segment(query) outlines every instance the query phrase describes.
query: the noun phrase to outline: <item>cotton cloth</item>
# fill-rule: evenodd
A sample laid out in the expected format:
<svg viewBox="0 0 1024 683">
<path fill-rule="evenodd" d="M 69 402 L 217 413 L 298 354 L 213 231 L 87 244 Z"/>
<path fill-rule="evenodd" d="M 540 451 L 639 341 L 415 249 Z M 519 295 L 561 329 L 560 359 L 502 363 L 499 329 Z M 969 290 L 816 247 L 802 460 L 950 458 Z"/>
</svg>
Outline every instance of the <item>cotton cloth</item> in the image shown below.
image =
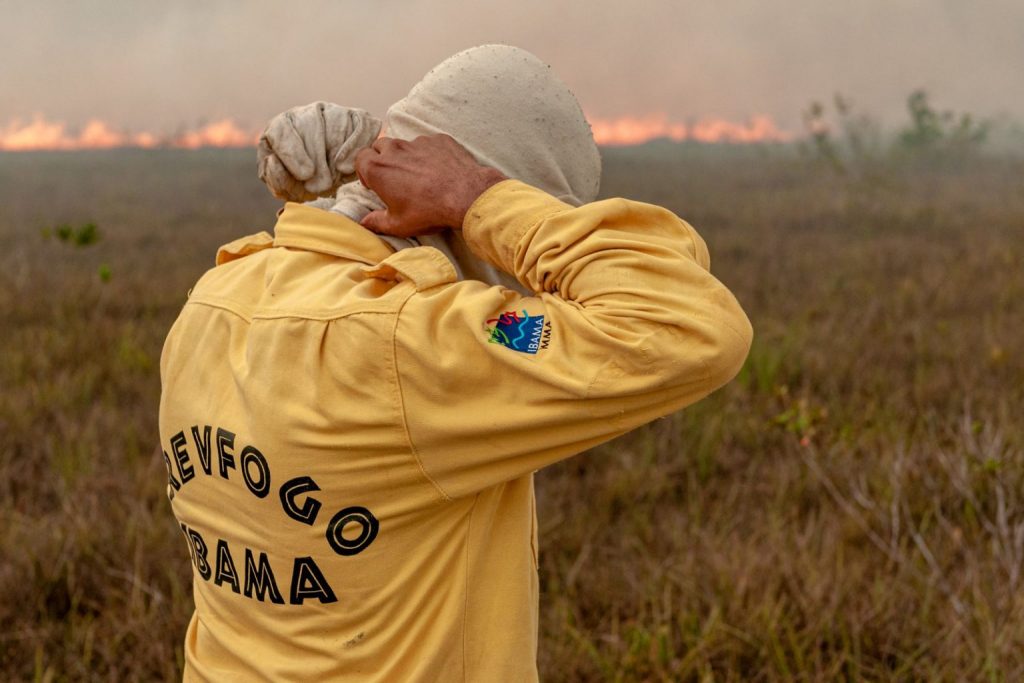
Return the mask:
<svg viewBox="0 0 1024 683">
<path fill-rule="evenodd" d="M 381 121 L 364 110 L 319 101 L 290 109 L 274 118 L 260 137 L 257 148 L 258 164 L 258 176 L 277 198 L 294 201 L 304 201 L 331 194 L 341 185 L 355 179 L 354 161 L 357 152 L 373 142 L 381 129 Z"/>
<path fill-rule="evenodd" d="M 385 116 L 384 133 L 389 137 L 410 140 L 422 135 L 445 133 L 452 136 L 482 164 L 538 188 L 575 207 L 593 201 L 598 193 L 601 175 L 601 159 L 589 125 L 575 96 L 544 62 L 526 50 L 508 45 L 485 45 L 461 51 L 433 68 L 404 98 L 390 107 Z M 437 234 L 406 238 L 381 235 L 395 249 L 424 245 L 439 248 L 453 263 L 460 279 L 478 280 L 532 295 L 514 277 L 479 258 L 468 247 L 460 231 L 449 229 Z M 386 207 L 378 196 L 357 181 L 341 186 L 333 203 L 328 200 L 317 201 L 315 205 L 347 216 L 358 222 L 370 211 Z"/>
</svg>

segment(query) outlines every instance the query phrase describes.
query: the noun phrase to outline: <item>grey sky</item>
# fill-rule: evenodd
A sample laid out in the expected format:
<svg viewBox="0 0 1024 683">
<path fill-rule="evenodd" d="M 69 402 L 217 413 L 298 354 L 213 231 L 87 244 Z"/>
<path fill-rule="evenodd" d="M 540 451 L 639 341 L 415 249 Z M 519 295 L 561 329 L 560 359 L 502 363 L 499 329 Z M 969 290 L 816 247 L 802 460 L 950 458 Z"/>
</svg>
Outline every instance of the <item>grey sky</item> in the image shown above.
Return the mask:
<svg viewBox="0 0 1024 683">
<path fill-rule="evenodd" d="M 286 107 L 323 98 L 381 113 L 435 63 L 460 49 L 486 42 L 507 42 L 529 49 L 551 64 L 577 94 L 589 115 L 603 117 L 663 111 L 677 120 L 713 115 L 734 119 L 765 112 L 790 129 L 799 127 L 799 113 L 811 99 L 842 91 L 863 108 L 891 120 L 901 112 L 906 94 L 917 86 L 929 89 L 937 105 L 986 114 L 1024 115 L 1024 0 L 774 0 L 671 1 L 667 0 L 510 0 L 500 3 L 479 0 L 197 1 L 158 2 L 115 0 L 17 2 L 0 0 L 0 124 L 36 113 L 76 125 L 93 116 L 130 128 L 166 129 L 227 116 L 255 126 Z"/>
</svg>

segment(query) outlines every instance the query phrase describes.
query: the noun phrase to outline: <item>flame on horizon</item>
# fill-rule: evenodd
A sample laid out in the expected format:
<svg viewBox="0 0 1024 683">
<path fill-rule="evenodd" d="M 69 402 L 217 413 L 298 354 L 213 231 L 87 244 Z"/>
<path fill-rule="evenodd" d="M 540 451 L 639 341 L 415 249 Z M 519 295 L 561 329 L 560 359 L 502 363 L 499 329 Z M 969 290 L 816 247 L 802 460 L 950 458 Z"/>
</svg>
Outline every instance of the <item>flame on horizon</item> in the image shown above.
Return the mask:
<svg viewBox="0 0 1024 683">
<path fill-rule="evenodd" d="M 75 131 L 62 122 L 49 121 L 37 114 L 27 124 L 16 118 L 4 126 L 0 126 L 0 151 L 73 150 L 127 148 L 171 148 L 194 149 L 205 147 L 250 147 L 256 144 L 259 134 L 244 128 L 232 119 L 225 119 L 173 134 L 161 134 L 148 131 L 128 132 L 118 129 L 99 119 L 91 119 L 80 130 Z"/>
<path fill-rule="evenodd" d="M 0 151 L 113 149 L 118 148 L 168 148 L 195 149 L 207 147 L 228 147 L 241 148 L 255 146 L 260 133 L 228 118 L 172 134 L 163 134 L 150 131 L 127 132 L 99 119 L 92 119 L 79 129 L 73 129 L 63 122 L 49 121 L 39 114 L 26 123 L 16 118 L 0 128 Z M 654 139 L 665 138 L 675 141 L 692 140 L 707 143 L 732 143 L 781 142 L 792 140 L 794 136 L 778 127 L 770 117 L 762 115 L 753 116 L 744 124 L 717 118 L 703 118 L 691 123 L 672 121 L 664 113 L 642 116 L 627 116 L 611 119 L 588 117 L 597 145 L 620 146 L 640 144 Z"/>
<path fill-rule="evenodd" d="M 690 140 L 707 143 L 730 143 L 785 142 L 793 139 L 793 135 L 779 128 L 771 118 L 765 115 L 755 115 L 745 123 L 739 123 L 719 118 L 703 118 L 689 124 L 670 120 L 666 114 L 660 113 L 641 117 L 627 116 L 611 119 L 588 117 L 596 141 L 599 145 L 620 146 L 640 144 L 654 139 L 665 138 L 675 141 Z"/>
</svg>

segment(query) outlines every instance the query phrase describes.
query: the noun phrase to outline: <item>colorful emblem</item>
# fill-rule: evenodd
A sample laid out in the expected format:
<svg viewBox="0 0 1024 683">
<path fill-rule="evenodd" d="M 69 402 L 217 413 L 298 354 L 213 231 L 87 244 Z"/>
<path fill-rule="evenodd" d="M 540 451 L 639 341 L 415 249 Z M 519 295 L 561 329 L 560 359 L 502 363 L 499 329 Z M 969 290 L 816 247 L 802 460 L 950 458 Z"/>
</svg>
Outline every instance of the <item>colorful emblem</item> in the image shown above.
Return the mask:
<svg viewBox="0 0 1024 683">
<path fill-rule="evenodd" d="M 521 311 L 509 311 L 502 313 L 500 317 L 487 320 L 488 342 L 499 344 L 513 350 L 531 354 L 535 354 L 541 349 L 547 348 L 551 338 L 551 322 L 546 322 L 543 315 L 530 316 L 525 309 Z"/>
</svg>

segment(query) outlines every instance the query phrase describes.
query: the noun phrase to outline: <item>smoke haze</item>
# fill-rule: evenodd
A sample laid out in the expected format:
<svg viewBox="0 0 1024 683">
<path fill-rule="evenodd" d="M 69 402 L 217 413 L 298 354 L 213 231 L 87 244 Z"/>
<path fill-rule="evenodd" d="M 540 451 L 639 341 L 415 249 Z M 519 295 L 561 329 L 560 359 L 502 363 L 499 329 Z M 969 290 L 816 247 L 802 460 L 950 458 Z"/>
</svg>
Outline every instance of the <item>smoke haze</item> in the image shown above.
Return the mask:
<svg viewBox="0 0 1024 683">
<path fill-rule="evenodd" d="M 468 1 L 394 0 L 285 3 L 253 0 L 243 3 L 184 1 L 168 3 L 105 0 L 26 3 L 0 0 L 0 123 L 37 114 L 79 126 L 94 117 L 128 128 L 171 129 L 229 117 L 256 126 L 286 108 L 321 98 L 381 113 L 436 63 L 460 49 L 487 42 L 506 42 L 529 49 L 551 65 L 577 94 L 589 116 L 609 118 L 662 113 L 677 121 L 712 115 L 737 120 L 763 113 L 789 129 L 799 128 L 799 114 L 811 99 L 827 98 L 837 91 L 851 97 L 857 106 L 892 122 L 902 111 L 907 93 L 920 86 L 929 90 L 936 105 L 991 116 L 1024 114 L 1024 3 L 1019 0 L 862 0 L 854 3 L 744 0 L 710 3 L 634 0 L 628 2 L 523 0 L 501 4 Z"/>
</svg>

